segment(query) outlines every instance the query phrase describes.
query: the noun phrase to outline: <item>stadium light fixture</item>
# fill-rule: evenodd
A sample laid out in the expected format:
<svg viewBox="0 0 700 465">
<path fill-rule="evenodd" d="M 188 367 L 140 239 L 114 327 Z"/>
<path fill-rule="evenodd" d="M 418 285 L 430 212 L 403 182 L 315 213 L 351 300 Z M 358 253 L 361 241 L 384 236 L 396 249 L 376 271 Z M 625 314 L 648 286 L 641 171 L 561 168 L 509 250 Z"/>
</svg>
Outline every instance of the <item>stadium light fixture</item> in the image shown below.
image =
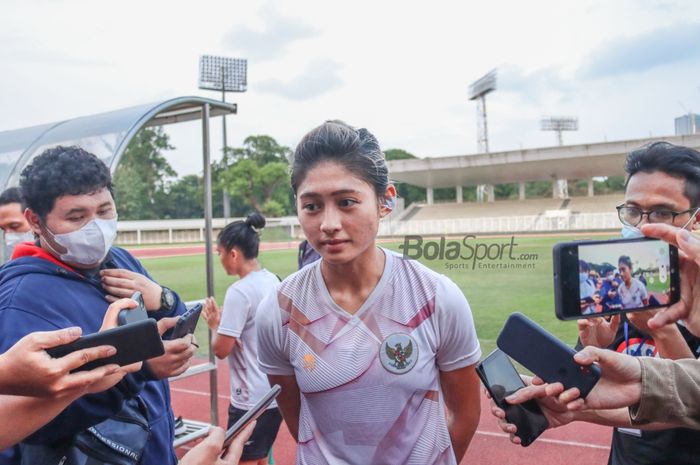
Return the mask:
<svg viewBox="0 0 700 465">
<path fill-rule="evenodd" d="M 578 121 L 578 117 L 564 116 L 556 117 L 550 116 L 541 118 L 541 130 L 546 131 L 555 131 L 557 135 L 558 146 L 563 146 L 563 140 L 562 135 L 563 131 L 575 131 L 579 129 Z"/>
<path fill-rule="evenodd" d="M 208 55 L 201 55 L 199 63 L 199 88 L 205 90 L 210 90 L 221 91 L 222 95 L 221 99 L 225 104 L 226 98 L 226 92 L 245 92 L 247 89 L 247 60 L 245 59 Z M 224 219 L 230 218 L 230 205 L 228 192 L 224 189 L 223 196 Z M 223 147 L 222 151 L 225 158 L 227 143 L 227 133 L 226 118 L 223 114 L 222 121 Z"/>
<path fill-rule="evenodd" d="M 486 101 L 485 96 L 496 89 L 496 69 L 489 72 L 470 85 L 468 93 L 469 100 L 477 100 L 477 140 L 479 153 L 489 153 Z M 493 198 L 493 186 L 481 185 L 477 185 L 477 200 L 482 203 L 485 197 Z"/>
</svg>

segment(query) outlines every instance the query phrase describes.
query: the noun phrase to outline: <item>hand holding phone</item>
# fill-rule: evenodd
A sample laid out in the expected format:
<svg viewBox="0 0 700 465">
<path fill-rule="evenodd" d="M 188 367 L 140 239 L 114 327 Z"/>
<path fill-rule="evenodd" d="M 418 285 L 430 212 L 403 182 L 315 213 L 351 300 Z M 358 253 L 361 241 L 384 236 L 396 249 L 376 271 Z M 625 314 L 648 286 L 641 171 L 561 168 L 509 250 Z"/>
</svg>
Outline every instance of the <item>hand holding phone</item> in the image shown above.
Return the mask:
<svg viewBox="0 0 700 465">
<path fill-rule="evenodd" d="M 174 327 L 166 332 L 163 336 L 163 340 L 172 340 L 181 338 L 188 334 L 194 334 L 198 320 L 202 312 L 203 307 L 202 304 L 197 304 L 189 309 L 179 317 Z"/>
<path fill-rule="evenodd" d="M 281 387 L 278 385 L 273 385 L 269 391 L 249 410 L 227 430 L 223 446 L 224 451 L 226 450 L 236 436 L 250 423 L 260 417 L 275 399 L 281 391 Z"/>
<path fill-rule="evenodd" d="M 131 299 L 137 302 L 137 307 L 135 308 L 121 310 L 118 315 L 118 327 L 148 319 L 148 315 L 145 306 L 142 294 L 138 290 L 131 295 Z"/>
<path fill-rule="evenodd" d="M 507 421 L 516 426 L 517 430 L 515 434 L 520 438 L 522 447 L 528 447 L 540 434 L 546 430 L 549 424 L 538 404 L 534 399 L 522 404 L 514 405 L 509 404 L 503 399 L 526 386 L 507 356 L 501 351 L 496 349 L 484 360 L 478 364 L 476 370 L 485 387 L 498 407 L 505 411 Z"/>
</svg>

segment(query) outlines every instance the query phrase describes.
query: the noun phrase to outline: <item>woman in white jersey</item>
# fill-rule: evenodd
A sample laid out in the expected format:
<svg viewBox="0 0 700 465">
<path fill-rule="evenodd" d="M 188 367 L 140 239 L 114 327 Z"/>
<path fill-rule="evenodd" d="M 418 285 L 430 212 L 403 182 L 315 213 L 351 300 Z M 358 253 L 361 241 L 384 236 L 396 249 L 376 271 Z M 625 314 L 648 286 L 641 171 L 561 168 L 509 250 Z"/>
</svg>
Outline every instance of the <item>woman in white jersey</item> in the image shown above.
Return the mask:
<svg viewBox="0 0 700 465">
<path fill-rule="evenodd" d="M 244 221 L 236 221 L 227 225 L 218 235 L 217 251 L 222 265 L 228 275 L 241 277 L 227 289 L 222 312 L 212 296 L 207 299 L 203 314 L 212 332 L 212 348 L 219 359 L 227 358 L 230 370 L 231 402 L 229 409 L 228 428 L 270 390 L 266 375 L 260 371 L 257 361 L 257 336 L 254 322 L 260 301 L 269 293 L 273 292 L 279 281 L 276 275 L 262 268 L 257 259 L 259 248 L 259 231 L 265 226 L 265 218 L 258 213 L 253 213 Z M 259 419 L 250 439 L 246 444 L 241 459 L 243 464 L 265 464 L 268 453 L 276 437 L 282 419 L 275 402 Z"/>
<path fill-rule="evenodd" d="M 278 402 L 287 426 L 297 441 L 297 464 L 455 464 L 461 460 L 476 429 L 480 413 L 479 382 L 474 370 L 481 353 L 468 303 L 455 283 L 415 261 L 376 246 L 379 220 L 392 212 L 397 189 L 389 182 L 386 162 L 376 139 L 365 129 L 355 129 L 339 121 L 329 121 L 308 133 L 296 148 L 290 174 L 300 223 L 307 240 L 322 258 L 285 279 L 274 293 L 261 302 L 257 319 L 259 361 L 271 382 L 283 386 Z"/>
<path fill-rule="evenodd" d="M 624 309 L 630 309 L 643 307 L 649 305 L 649 296 L 645 285 L 638 279 L 632 276 L 633 271 L 631 257 L 622 255 L 618 260 L 618 265 L 622 282 L 619 286 L 618 290 L 622 304 Z"/>
</svg>

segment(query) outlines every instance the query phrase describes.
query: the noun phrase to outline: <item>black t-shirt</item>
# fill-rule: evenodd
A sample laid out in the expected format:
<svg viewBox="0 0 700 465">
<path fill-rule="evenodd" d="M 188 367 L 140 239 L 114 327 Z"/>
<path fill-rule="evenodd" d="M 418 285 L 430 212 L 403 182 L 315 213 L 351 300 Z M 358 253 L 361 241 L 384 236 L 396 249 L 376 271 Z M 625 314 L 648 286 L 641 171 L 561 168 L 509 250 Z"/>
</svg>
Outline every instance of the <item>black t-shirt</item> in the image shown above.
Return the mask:
<svg viewBox="0 0 700 465">
<path fill-rule="evenodd" d="M 617 428 L 613 430 L 611 449 L 608 465 L 679 465 L 700 464 L 700 431 L 681 428 L 657 431 L 639 431 L 640 437 Z M 653 356 L 657 353 L 653 340 L 628 323 L 629 354 L 637 356 Z M 624 330 L 624 324 L 627 320 L 624 316 L 614 342 L 607 348 L 624 353 L 627 346 Z M 697 358 L 697 351 L 700 346 L 700 339 L 694 336 L 683 327 L 679 325 L 680 330 L 693 353 Z"/>
</svg>

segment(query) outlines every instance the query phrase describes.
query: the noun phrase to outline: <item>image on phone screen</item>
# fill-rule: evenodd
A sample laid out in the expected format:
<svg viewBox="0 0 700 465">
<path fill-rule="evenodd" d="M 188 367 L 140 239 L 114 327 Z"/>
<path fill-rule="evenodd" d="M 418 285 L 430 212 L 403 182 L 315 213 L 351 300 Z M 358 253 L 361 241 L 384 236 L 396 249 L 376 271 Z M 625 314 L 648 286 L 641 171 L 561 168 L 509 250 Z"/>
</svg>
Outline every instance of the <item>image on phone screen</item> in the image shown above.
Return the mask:
<svg viewBox="0 0 700 465">
<path fill-rule="evenodd" d="M 579 246 L 579 297 L 581 308 L 581 314 L 600 313 L 616 310 L 634 310 L 642 308 L 668 305 L 671 281 L 669 272 L 670 260 L 668 243 L 660 241 L 643 241 L 627 244 L 623 247 L 617 243 L 609 243 Z"/>
<path fill-rule="evenodd" d="M 557 316 L 562 319 L 568 319 L 642 310 L 667 306 L 677 302 L 679 298 L 678 250 L 662 240 L 636 239 L 615 240 L 557 244 L 554 251 L 555 267 L 555 299 Z"/>
</svg>

